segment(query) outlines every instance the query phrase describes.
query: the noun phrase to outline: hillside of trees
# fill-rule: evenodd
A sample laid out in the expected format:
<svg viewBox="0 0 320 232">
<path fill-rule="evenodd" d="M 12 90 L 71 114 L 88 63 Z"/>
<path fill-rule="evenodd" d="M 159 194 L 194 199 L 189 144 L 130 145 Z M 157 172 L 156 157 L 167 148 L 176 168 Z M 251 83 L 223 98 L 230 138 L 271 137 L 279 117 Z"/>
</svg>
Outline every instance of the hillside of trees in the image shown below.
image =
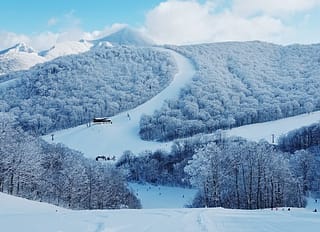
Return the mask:
<svg viewBox="0 0 320 232">
<path fill-rule="evenodd" d="M 83 155 L 75 151 L 68 149 L 60 144 L 54 145 L 49 144 L 22 131 L 13 115 L 0 113 L 0 191 L 6 193 L 26 198 L 50 203 L 64 207 L 75 209 L 106 209 L 129 208 L 141 208 L 140 202 L 132 192 L 127 187 L 126 181 L 121 173 L 113 166 L 109 166 L 83 157 Z"/>
<path fill-rule="evenodd" d="M 140 134 L 143 139 L 150 140 L 159 140 L 163 141 L 186 137 L 199 133 L 209 133 L 222 128 L 229 128 L 249 124 L 268 121 L 300 114 L 320 109 L 320 80 L 319 76 L 320 70 L 320 45 L 299 45 L 283 46 L 259 42 L 231 42 L 222 43 L 182 46 L 168 46 L 178 52 L 193 60 L 198 70 L 192 84 L 182 89 L 179 99 L 168 100 L 161 109 L 152 115 L 147 115 L 142 118 L 140 124 Z"/>
<path fill-rule="evenodd" d="M 320 146 L 320 123 L 316 123 L 309 126 L 307 126 L 291 131 L 287 134 L 279 138 L 278 143 L 279 147 L 284 151 L 293 152 L 298 150 L 307 149 L 313 146 Z"/>
<path fill-rule="evenodd" d="M 168 53 L 149 48 L 124 46 L 110 47 L 103 45 L 97 45 L 89 51 L 81 54 L 62 57 L 46 63 L 37 65 L 29 70 L 11 73 L 0 78 L 0 111 L 12 113 L 17 116 L 21 126 L 26 131 L 31 131 L 36 134 L 45 134 L 55 130 L 71 127 L 91 121 L 95 117 L 111 116 L 115 114 L 137 106 L 154 96 L 170 83 L 176 70 L 175 62 Z"/>
<path fill-rule="evenodd" d="M 226 43 L 168 47 L 190 58 L 198 70 L 191 84 L 182 89 L 179 99 L 171 99 L 152 115 L 144 115 L 140 122 L 140 136 L 148 140 L 169 140 L 184 138 L 174 141 L 171 151 L 146 151 L 137 155 L 127 150 L 113 167 L 84 158 L 81 153 L 69 149 L 60 144 L 51 145 L 36 137 L 58 129 L 67 128 L 91 121 L 93 117 L 110 116 L 136 106 L 151 98 L 168 85 L 176 71 L 176 66 L 169 54 L 150 48 L 121 46 L 117 47 L 96 46 L 86 53 L 59 58 L 47 63 L 40 64 L 27 71 L 14 72 L 0 78 L 0 191 L 30 199 L 48 202 L 61 206 L 76 209 L 141 208 L 140 202 L 127 187 L 126 181 L 148 182 L 155 184 L 173 185 L 198 188 L 198 193 L 190 207 L 217 207 L 254 209 L 290 206 L 301 207 L 305 205 L 304 196 L 312 193 L 320 195 L 320 167 L 319 125 L 315 124 L 292 132 L 279 140 L 279 147 L 263 142 L 250 142 L 240 138 L 226 138 L 216 130 L 291 116 L 320 109 L 320 45 L 301 45 L 281 46 L 258 42 L 241 43 Z"/>
<path fill-rule="evenodd" d="M 220 207 L 246 209 L 252 209 L 269 208 L 290 206 L 303 207 L 306 203 L 304 197 L 310 193 L 319 194 L 320 174 L 316 167 L 319 167 L 319 153 L 312 153 L 302 150 L 292 154 L 283 152 L 273 145 L 263 141 L 258 143 L 247 141 L 241 138 L 224 138 L 218 133 L 214 135 L 199 135 L 189 138 L 175 141 L 170 152 L 160 151 L 152 152 L 148 151 L 135 155 L 128 151 L 123 154 L 122 158 L 118 160 L 116 166 L 126 174 L 129 181 L 146 182 L 156 184 L 191 187 L 198 188 L 198 193 L 190 207 Z"/>
</svg>

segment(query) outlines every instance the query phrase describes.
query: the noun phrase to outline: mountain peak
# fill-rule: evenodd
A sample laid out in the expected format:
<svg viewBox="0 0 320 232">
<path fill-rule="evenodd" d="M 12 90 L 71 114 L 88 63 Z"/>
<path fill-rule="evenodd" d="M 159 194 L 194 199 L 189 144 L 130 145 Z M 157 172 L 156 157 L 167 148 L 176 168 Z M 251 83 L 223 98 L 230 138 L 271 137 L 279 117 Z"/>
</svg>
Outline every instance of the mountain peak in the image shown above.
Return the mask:
<svg viewBox="0 0 320 232">
<path fill-rule="evenodd" d="M 101 43 L 99 42 L 107 41 L 114 45 L 125 45 L 144 46 L 149 46 L 153 44 L 155 44 L 154 43 L 140 32 L 137 30 L 133 29 L 129 27 L 125 27 L 103 38 L 96 40 L 97 44 Z"/>
<path fill-rule="evenodd" d="M 22 42 L 20 43 L 19 43 L 9 48 L 2 51 L 0 51 L 0 54 L 11 53 L 17 53 L 21 52 L 28 53 L 35 53 L 35 51 L 32 47 L 28 46 L 23 42 Z"/>
<path fill-rule="evenodd" d="M 47 60 L 51 60 L 58 57 L 67 55 L 83 53 L 91 49 L 92 44 L 89 42 L 85 40 L 81 40 L 79 41 L 66 41 L 57 43 L 50 48 L 50 49 L 39 52 L 39 55 L 47 59 Z"/>
</svg>

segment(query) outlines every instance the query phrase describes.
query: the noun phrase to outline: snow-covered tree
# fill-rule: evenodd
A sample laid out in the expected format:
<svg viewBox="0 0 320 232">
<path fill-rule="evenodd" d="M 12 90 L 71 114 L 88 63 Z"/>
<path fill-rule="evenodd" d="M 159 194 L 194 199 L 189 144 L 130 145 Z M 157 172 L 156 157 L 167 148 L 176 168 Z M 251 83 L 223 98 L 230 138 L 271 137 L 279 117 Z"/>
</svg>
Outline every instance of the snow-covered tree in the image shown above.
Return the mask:
<svg viewBox="0 0 320 232">
<path fill-rule="evenodd" d="M 320 70 L 319 59 L 320 45 L 298 45 L 284 46 L 254 41 L 256 42 L 235 42 L 179 46 L 167 46 L 170 48 L 186 56 L 194 62 L 197 72 L 191 83 L 183 88 L 178 99 L 172 100 L 163 106 L 161 110 L 156 111 L 151 117 L 146 116 L 140 123 L 140 134 L 143 139 L 158 140 L 169 140 L 191 136 L 195 134 L 211 132 L 220 129 L 267 121 L 314 111 L 320 109 L 319 99 L 320 92 L 315 90 L 320 87 L 318 74 Z"/>
<path fill-rule="evenodd" d="M 205 206 L 212 207 L 221 206 L 231 208 L 243 208 L 247 209 L 270 208 L 284 206 L 293 206 L 302 207 L 304 204 L 300 180 L 294 176 L 289 164 L 289 161 L 284 154 L 276 150 L 270 145 L 265 142 L 256 143 L 242 141 L 244 140 L 234 141 L 225 140 L 221 142 L 213 143 L 209 143 L 196 152 L 185 168 L 185 170 L 190 177 L 191 184 L 199 189 L 199 193 L 194 202 L 194 206 Z"/>
</svg>

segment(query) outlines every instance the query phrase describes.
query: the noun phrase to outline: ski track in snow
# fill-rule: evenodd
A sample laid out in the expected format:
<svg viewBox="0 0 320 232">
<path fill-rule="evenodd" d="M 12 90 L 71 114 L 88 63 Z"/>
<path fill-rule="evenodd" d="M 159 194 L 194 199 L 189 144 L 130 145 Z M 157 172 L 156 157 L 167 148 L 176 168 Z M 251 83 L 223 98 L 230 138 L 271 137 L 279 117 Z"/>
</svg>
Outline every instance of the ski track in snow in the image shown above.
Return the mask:
<svg viewBox="0 0 320 232">
<path fill-rule="evenodd" d="M 203 232 L 208 232 L 208 231 L 205 220 L 204 219 L 204 212 L 200 212 L 197 216 L 197 222 L 200 228 L 200 231 Z"/>
<path fill-rule="evenodd" d="M 141 140 L 139 136 L 139 123 L 140 119 L 143 114 L 152 114 L 156 109 L 160 109 L 163 103 L 167 99 L 173 99 L 178 97 L 181 88 L 192 81 L 195 71 L 193 64 L 185 57 L 173 51 L 166 49 L 156 48 L 160 50 L 169 52 L 174 58 L 177 64 L 178 70 L 169 86 L 145 103 L 133 109 L 121 113 L 115 116 L 111 117 L 113 124 L 95 125 L 87 128 L 87 125 L 83 125 L 73 128 L 59 131 L 54 133 L 54 142 L 50 134 L 43 137 L 48 142 L 62 143 L 71 148 L 83 152 L 86 157 L 93 158 L 99 155 L 115 156 L 118 157 L 122 155 L 123 151 L 129 150 L 136 154 L 146 150 L 158 150 L 156 149 L 169 150 L 171 147 L 171 143 L 163 143 Z"/>
<path fill-rule="evenodd" d="M 95 231 L 96 232 L 101 232 L 105 231 L 105 227 L 106 228 L 104 223 L 103 222 L 99 222 L 98 224 L 97 222 L 97 227 Z"/>
</svg>

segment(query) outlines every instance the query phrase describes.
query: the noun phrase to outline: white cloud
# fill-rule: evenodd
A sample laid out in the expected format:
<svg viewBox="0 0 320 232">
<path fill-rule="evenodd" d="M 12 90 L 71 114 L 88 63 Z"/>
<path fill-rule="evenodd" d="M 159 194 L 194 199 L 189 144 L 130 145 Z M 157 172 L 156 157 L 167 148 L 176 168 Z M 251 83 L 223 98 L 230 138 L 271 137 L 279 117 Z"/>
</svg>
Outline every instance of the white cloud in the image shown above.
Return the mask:
<svg viewBox="0 0 320 232">
<path fill-rule="evenodd" d="M 205 5 L 201 5 L 194 1 L 170 1 L 162 3 L 148 13 L 146 19 L 146 30 L 156 42 L 163 43 L 183 44 L 195 41 L 205 41 L 209 39 L 211 35 L 211 25 L 212 18 L 209 12 L 210 8 Z"/>
<path fill-rule="evenodd" d="M 212 21 L 212 28 L 214 28 L 214 33 L 211 38 L 209 42 L 214 41 L 238 41 L 257 40 L 279 42 L 283 41 L 285 35 L 290 33 L 291 29 L 284 26 L 280 20 L 267 16 L 261 16 L 250 19 L 243 18 L 229 12 L 226 12 L 218 16 L 214 17 L 214 21 Z"/>
<path fill-rule="evenodd" d="M 282 21 L 278 18 L 265 15 L 260 15 L 253 17 L 246 17 L 232 11 L 232 9 L 224 9 L 218 13 L 214 7 L 218 5 L 211 2 L 212 1 L 201 4 L 196 1 L 186 1 L 170 0 L 162 3 L 147 13 L 145 31 L 150 34 L 154 41 L 164 44 L 185 44 L 237 40 L 262 40 L 280 43 L 291 33 L 292 29 L 284 25 Z"/>
<path fill-rule="evenodd" d="M 89 40 L 93 40 L 101 38 L 113 33 L 129 25 L 125 24 L 115 23 L 114 25 L 108 26 L 101 30 L 97 30 L 90 32 L 84 32 L 83 40 L 84 39 Z"/>
<path fill-rule="evenodd" d="M 57 18 L 53 17 L 49 19 L 47 23 L 48 26 L 53 26 L 57 24 L 59 20 Z"/>
<path fill-rule="evenodd" d="M 69 41 L 78 41 L 81 39 L 89 40 L 93 40 L 101 38 L 110 34 L 126 26 L 126 24 L 114 24 L 109 27 L 105 27 L 103 30 L 98 30 L 90 32 L 85 32 L 79 27 L 66 27 L 63 31 L 55 33 L 50 31 L 36 34 L 29 35 L 19 34 L 14 33 L 5 31 L 0 31 L 0 50 L 8 48 L 20 42 L 24 42 L 35 49 L 39 51 L 47 49 L 58 43 Z"/>
<path fill-rule="evenodd" d="M 226 5 L 227 0 L 209 0 L 205 1 L 189 0 L 168 0 L 161 3 L 147 13 L 144 27 L 139 29 L 145 34 L 157 43 L 164 44 L 188 44 L 209 42 L 232 41 L 261 40 L 283 44 L 290 43 L 308 43 L 318 41 L 320 32 L 317 30 L 314 22 L 317 14 L 311 11 L 316 7 L 320 7 L 320 0 L 233 0 Z M 102 29 L 89 32 L 84 31 L 81 27 L 81 20 L 76 16 L 75 11 L 71 10 L 67 14 L 50 18 L 47 23 L 51 30 L 56 29 L 56 32 L 44 32 L 30 35 L 18 34 L 4 31 L 0 31 L 0 50 L 7 48 L 21 42 L 25 42 L 33 47 L 37 50 L 43 50 L 49 48 L 58 42 L 71 41 L 77 41 L 81 39 L 92 40 L 101 38 L 120 29 L 127 24 L 115 24 Z M 313 27 L 309 26 L 313 23 Z"/>
<path fill-rule="evenodd" d="M 62 20 L 60 20 L 63 24 L 60 25 L 60 26 L 68 28 L 73 28 L 82 26 L 81 25 L 81 19 L 79 18 L 75 15 L 75 11 L 73 10 L 70 11 L 64 15 L 62 16 Z"/>
<path fill-rule="evenodd" d="M 232 11 L 238 14 L 248 16 L 258 14 L 265 14 L 270 16 L 285 17 L 288 15 L 309 10 L 315 7 L 320 5 L 320 0 L 253 0 L 234 0 Z"/>
<path fill-rule="evenodd" d="M 47 49 L 53 46 L 57 41 L 59 37 L 59 34 L 51 32 L 42 32 L 44 33 L 36 34 L 30 36 L 30 40 L 29 45 L 35 49 L 39 51 Z"/>
<path fill-rule="evenodd" d="M 22 34 L 18 34 L 11 32 L 4 31 L 0 31 L 0 50 L 2 50 L 10 47 L 18 43 L 23 42 L 27 44 L 31 43 L 30 42 L 30 38 L 27 36 Z"/>
</svg>

